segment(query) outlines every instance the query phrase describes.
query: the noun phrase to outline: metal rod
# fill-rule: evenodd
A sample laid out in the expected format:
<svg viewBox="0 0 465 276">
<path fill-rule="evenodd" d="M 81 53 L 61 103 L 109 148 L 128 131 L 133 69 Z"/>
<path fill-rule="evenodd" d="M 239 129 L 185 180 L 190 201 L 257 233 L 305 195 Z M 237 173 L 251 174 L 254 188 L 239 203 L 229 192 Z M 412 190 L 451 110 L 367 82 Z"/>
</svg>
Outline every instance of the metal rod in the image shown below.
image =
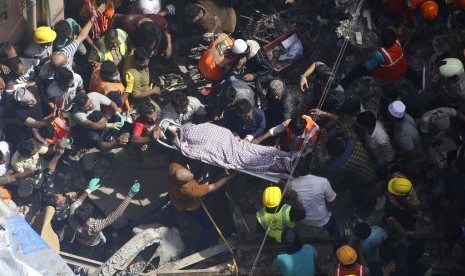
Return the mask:
<svg viewBox="0 0 465 276">
<path fill-rule="evenodd" d="M 36 0 L 28 0 L 27 11 L 27 34 L 29 38 L 32 38 L 34 30 L 37 28 L 37 19 L 36 4 L 37 4 Z"/>
</svg>

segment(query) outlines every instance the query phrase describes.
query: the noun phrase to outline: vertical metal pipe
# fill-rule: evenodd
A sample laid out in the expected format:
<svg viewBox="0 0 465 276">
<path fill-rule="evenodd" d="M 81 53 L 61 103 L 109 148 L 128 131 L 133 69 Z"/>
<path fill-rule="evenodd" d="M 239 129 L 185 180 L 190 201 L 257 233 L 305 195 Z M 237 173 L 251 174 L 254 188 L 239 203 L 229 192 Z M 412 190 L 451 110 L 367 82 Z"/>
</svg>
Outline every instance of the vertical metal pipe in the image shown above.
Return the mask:
<svg viewBox="0 0 465 276">
<path fill-rule="evenodd" d="M 36 0 L 28 0 L 27 3 L 27 33 L 29 38 L 32 38 L 34 30 L 37 28 L 37 19 L 36 4 L 37 4 Z"/>
<path fill-rule="evenodd" d="M 46 17 L 47 26 L 52 27 L 53 25 L 51 11 L 51 5 L 50 0 L 43 0 L 44 2 Z"/>
</svg>

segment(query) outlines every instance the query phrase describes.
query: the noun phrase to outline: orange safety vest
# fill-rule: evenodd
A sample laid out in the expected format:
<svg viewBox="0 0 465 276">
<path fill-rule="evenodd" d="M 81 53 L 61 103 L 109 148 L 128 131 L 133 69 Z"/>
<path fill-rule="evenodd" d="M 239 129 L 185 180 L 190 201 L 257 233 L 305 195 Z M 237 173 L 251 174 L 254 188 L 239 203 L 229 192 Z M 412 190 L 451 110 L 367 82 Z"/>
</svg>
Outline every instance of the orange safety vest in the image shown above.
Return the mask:
<svg viewBox="0 0 465 276">
<path fill-rule="evenodd" d="M 372 76 L 376 79 L 387 82 L 391 82 L 396 80 L 407 73 L 407 62 L 403 54 L 402 47 L 398 39 L 395 44 L 389 48 L 381 48 L 377 49 L 382 53 L 384 59 L 384 63 L 377 66 L 373 71 Z"/>
<path fill-rule="evenodd" d="M 198 62 L 198 67 L 201 74 L 208 80 L 217 81 L 222 79 L 225 71 L 225 67 L 238 59 L 236 58 L 232 58 L 228 50 L 233 46 L 233 40 L 227 35 L 223 35 L 212 43 L 206 51 L 202 55 Z"/>
<path fill-rule="evenodd" d="M 334 276 L 365 276 L 365 267 L 357 263 L 354 269 L 349 269 L 345 268 L 339 263 L 338 263 L 335 268 L 334 272 Z"/>
<path fill-rule="evenodd" d="M 318 136 L 320 130 L 319 126 L 315 123 L 311 117 L 303 114 L 302 118 L 306 120 L 306 126 L 304 130 L 304 137 L 299 138 L 297 145 L 296 151 L 301 149 L 301 147 L 310 142 L 310 143 L 316 140 Z M 286 135 L 284 147 L 285 150 L 288 150 L 290 145 L 292 141 L 292 136 L 294 135 L 288 127 L 288 126 L 291 121 L 291 119 L 289 119 L 284 122 L 285 127 Z"/>
<path fill-rule="evenodd" d="M 35 128 L 32 128 L 33 138 L 34 136 L 35 140 L 42 144 L 49 143 L 53 145 L 57 144 L 59 140 L 60 140 L 64 138 L 75 136 L 74 135 L 71 131 L 69 125 L 66 120 L 62 113 L 63 112 L 58 112 L 58 117 L 55 118 L 52 122 L 52 124 L 54 128 L 56 133 L 55 137 L 51 138 L 51 139 L 43 137 L 39 130 Z"/>
<path fill-rule="evenodd" d="M 100 74 L 100 67 L 94 70 L 91 76 L 89 88 L 89 92 L 97 92 L 106 96 L 111 92 L 119 92 L 121 96 L 124 93 L 125 89 L 122 83 L 111 82 L 107 82 L 101 79 Z M 115 114 L 112 108 L 106 106 L 102 106 L 102 112 L 109 114 Z M 130 110 L 130 105 L 127 99 L 123 104 L 125 110 Z M 122 112 L 124 108 L 118 107 L 119 111 Z"/>
<path fill-rule="evenodd" d="M 105 10 L 102 12 L 97 11 L 97 17 L 96 21 L 97 21 L 98 30 L 96 30 L 98 34 L 94 33 L 94 39 L 99 38 L 110 26 L 112 22 L 112 19 L 115 13 L 114 1 L 107 1 Z M 84 5 L 88 15 L 91 15 L 94 7 L 96 9 L 95 0 L 85 0 Z"/>
</svg>

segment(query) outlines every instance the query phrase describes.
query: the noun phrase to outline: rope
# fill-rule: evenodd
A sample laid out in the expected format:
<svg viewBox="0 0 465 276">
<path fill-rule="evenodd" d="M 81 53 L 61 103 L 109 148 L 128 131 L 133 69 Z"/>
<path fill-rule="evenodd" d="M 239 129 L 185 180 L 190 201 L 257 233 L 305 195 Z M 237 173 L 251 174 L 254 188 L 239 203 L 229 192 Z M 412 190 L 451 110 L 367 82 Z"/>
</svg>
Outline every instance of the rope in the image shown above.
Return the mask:
<svg viewBox="0 0 465 276">
<path fill-rule="evenodd" d="M 331 74 L 327 82 L 323 93 L 318 105 L 318 108 L 321 108 L 329 92 L 329 89 L 334 79 L 336 72 L 345 53 L 349 40 L 345 35 L 343 44 L 339 52 L 335 63 L 331 72 Z M 293 174 L 302 155 L 305 145 L 309 142 L 305 142 L 297 153 L 297 157 L 295 158 L 293 166 L 291 167 L 291 171 L 283 190 L 283 195 L 286 193 L 290 182 L 293 178 Z M 272 225 L 273 221 L 271 221 L 266 231 L 258 252 L 250 272 L 249 276 L 253 275 L 255 269 L 267 238 Z M 364 0 L 360 0 L 353 20 L 350 27 L 353 27 L 358 18 L 360 14 L 361 7 L 363 6 Z M 283 196 L 280 200 L 278 207 L 282 203 Z M 275 209 L 274 215 L 278 212 L 278 208 Z"/>
<path fill-rule="evenodd" d="M 235 259 L 233 250 L 228 242 L 225 238 L 218 226 L 205 205 L 202 199 L 200 197 L 200 202 L 203 208 L 211 221 L 216 229 L 221 238 L 227 247 L 231 255 L 232 259 L 231 271 L 235 273 L 236 276 L 240 275 L 239 274 L 239 268 Z"/>
</svg>

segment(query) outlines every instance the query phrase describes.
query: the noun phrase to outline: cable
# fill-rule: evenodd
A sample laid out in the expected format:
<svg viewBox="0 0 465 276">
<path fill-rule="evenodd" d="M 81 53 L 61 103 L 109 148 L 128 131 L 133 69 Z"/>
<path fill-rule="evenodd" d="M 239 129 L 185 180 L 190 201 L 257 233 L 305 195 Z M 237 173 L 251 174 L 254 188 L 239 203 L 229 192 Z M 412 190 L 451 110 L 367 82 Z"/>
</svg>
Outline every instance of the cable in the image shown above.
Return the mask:
<svg viewBox="0 0 465 276">
<path fill-rule="evenodd" d="M 344 55 L 349 42 L 349 38 L 345 35 L 343 44 L 339 52 L 329 78 L 327 82 L 323 93 L 318 105 L 320 109 L 326 99 L 330 87 L 334 79 L 337 70 Z M 294 172 L 301 157 L 307 141 L 302 146 L 297 153 L 294 163 L 291 167 L 291 170 L 282 193 L 284 195 L 288 189 L 288 185 L 293 178 Z M 252 266 L 249 276 L 252 276 L 256 267 L 257 263 L 262 251 L 272 224 L 274 221 L 274 217 L 266 230 L 265 235 L 259 248 L 259 250 Z M 355 14 L 351 26 L 352 29 L 360 14 L 361 7 L 363 6 L 364 0 L 360 0 Z M 279 201 L 278 207 L 281 204 L 283 197 Z M 278 208 L 276 208 L 274 214 L 274 215 L 278 212 Z"/>
<path fill-rule="evenodd" d="M 226 245 L 231 255 L 232 259 L 232 263 L 231 268 L 235 274 L 237 276 L 239 275 L 239 268 L 235 259 L 233 250 L 228 242 L 225 238 L 221 231 L 217 225 L 215 221 L 209 212 L 207 208 L 204 204 L 202 199 L 200 197 L 200 202 L 203 208 L 211 221 L 219 234 L 223 241 Z"/>
</svg>

